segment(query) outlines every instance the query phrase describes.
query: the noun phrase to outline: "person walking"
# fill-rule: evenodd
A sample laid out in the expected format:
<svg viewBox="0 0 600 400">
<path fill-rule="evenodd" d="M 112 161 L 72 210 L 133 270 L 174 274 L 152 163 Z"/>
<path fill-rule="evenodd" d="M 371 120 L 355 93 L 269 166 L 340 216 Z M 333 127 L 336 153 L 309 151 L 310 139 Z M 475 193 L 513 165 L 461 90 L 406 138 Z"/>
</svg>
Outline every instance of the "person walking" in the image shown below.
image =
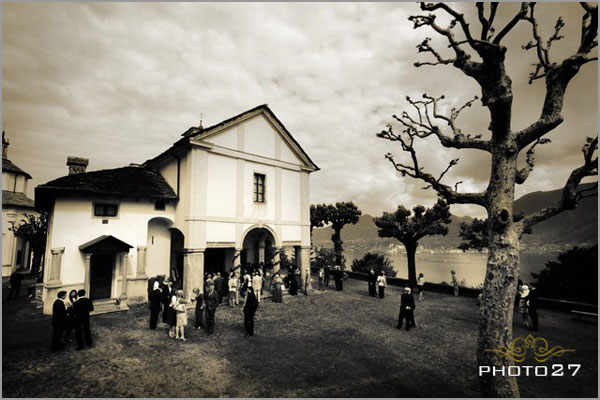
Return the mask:
<svg viewBox="0 0 600 400">
<path fill-rule="evenodd" d="M 14 293 L 14 299 L 17 300 L 18 298 L 22 282 L 24 269 L 20 267 L 11 274 L 9 282 L 9 286 L 10 290 L 8 295 L 6 299 L 7 301 L 11 299 Z"/>
<path fill-rule="evenodd" d="M 203 306 L 205 311 L 205 315 L 206 327 L 207 335 L 211 335 L 214 331 L 215 320 L 214 320 L 216 309 L 219 303 L 219 297 L 218 293 L 214 289 L 214 282 L 209 282 L 207 289 L 207 293 L 205 293 L 203 300 Z"/>
<path fill-rule="evenodd" d="M 154 281 L 152 290 L 150 293 L 149 303 L 150 313 L 150 321 L 149 325 L 150 329 L 154 330 L 157 328 L 157 324 L 160 311 L 161 304 L 162 298 L 162 293 L 160 289 L 160 284 L 158 281 Z"/>
<path fill-rule="evenodd" d="M 417 286 L 419 293 L 418 301 L 422 302 L 424 301 L 424 287 L 425 281 L 424 274 L 420 272 L 417 281 Z"/>
<path fill-rule="evenodd" d="M 406 322 L 406 330 L 409 331 L 411 326 L 416 326 L 414 322 L 414 316 L 415 304 L 414 299 L 411 294 L 411 289 L 408 287 L 404 287 L 404 292 L 401 296 L 401 303 L 398 322 L 396 328 L 401 330 L 404 319 Z"/>
<path fill-rule="evenodd" d="M 254 320 L 255 314 L 259 305 L 259 301 L 257 298 L 256 293 L 257 289 L 248 291 L 248 296 L 245 303 L 243 311 L 244 311 L 244 325 L 246 333 L 246 337 L 250 337 L 254 335 Z M 260 292 L 260 288 L 258 291 Z"/>
<path fill-rule="evenodd" d="M 94 309 L 92 300 L 86 297 L 86 292 L 83 288 L 78 291 L 78 297 L 74 305 L 74 310 L 77 323 L 76 328 L 77 350 L 82 350 L 85 341 L 85 345 L 89 347 L 92 346 L 92 335 L 90 325 L 90 314 Z"/>
<path fill-rule="evenodd" d="M 252 280 L 252 290 L 254 293 L 259 303 L 261 302 L 261 297 L 262 279 L 260 275 L 260 272 L 256 271 L 255 270 Z"/>
<path fill-rule="evenodd" d="M 61 339 L 67 318 L 67 315 L 65 303 L 67 292 L 65 291 L 59 291 L 57 295 L 57 299 L 53 302 L 52 325 L 53 329 L 51 350 L 54 352 L 60 351 L 65 349 L 64 345 Z"/>
<path fill-rule="evenodd" d="M 379 299 L 383 299 L 385 295 L 385 289 L 387 282 L 386 278 L 385 273 L 384 271 L 381 271 L 380 276 L 377 277 L 377 283 L 379 295 Z"/>
<path fill-rule="evenodd" d="M 369 271 L 368 278 L 368 287 L 369 295 L 372 297 L 376 297 L 376 292 L 377 280 L 378 278 L 373 268 L 372 267 Z"/>
</svg>

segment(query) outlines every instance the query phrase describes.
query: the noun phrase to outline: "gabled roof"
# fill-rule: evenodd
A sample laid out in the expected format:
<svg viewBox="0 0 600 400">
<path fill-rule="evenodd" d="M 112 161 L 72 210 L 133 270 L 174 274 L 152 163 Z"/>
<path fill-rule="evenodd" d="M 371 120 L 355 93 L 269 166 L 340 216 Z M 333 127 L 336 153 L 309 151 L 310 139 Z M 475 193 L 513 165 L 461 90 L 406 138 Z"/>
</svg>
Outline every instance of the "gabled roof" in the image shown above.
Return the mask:
<svg viewBox="0 0 600 400">
<path fill-rule="evenodd" d="M 126 243 L 115 237 L 111 235 L 103 235 L 99 237 L 83 244 L 79 246 L 80 251 L 87 253 L 105 253 L 128 252 L 133 246 Z"/>
<path fill-rule="evenodd" d="M 139 166 L 129 166 L 120 168 L 95 171 L 68 175 L 38 186 L 35 188 L 36 208 L 43 210 L 48 208 L 51 200 L 59 193 L 74 193 L 117 196 L 118 197 L 125 197 L 159 199 L 176 199 L 177 195 L 161 175 L 147 168 Z"/>
<path fill-rule="evenodd" d="M 168 154 L 173 150 L 189 143 L 190 139 L 194 138 L 200 140 L 215 133 L 222 128 L 233 125 L 246 118 L 262 112 L 266 114 L 277 126 L 282 134 L 288 139 L 292 147 L 296 149 L 300 156 L 304 159 L 306 163 L 316 171 L 320 169 L 312 160 L 283 124 L 270 109 L 265 103 L 246 111 L 206 128 L 198 127 L 190 127 L 187 131 L 182 134 L 183 138 L 178 141 L 168 150 L 162 153 L 158 156 L 144 163 L 149 164 L 160 159 Z"/>
<path fill-rule="evenodd" d="M 21 169 L 9 160 L 3 157 L 2 162 L 2 171 L 5 172 L 9 172 L 13 173 L 17 175 L 22 175 L 29 179 L 33 178 L 26 172 Z"/>
<path fill-rule="evenodd" d="M 35 205 L 33 200 L 29 198 L 23 193 L 19 192 L 15 192 L 3 190 L 2 193 L 2 204 L 3 208 L 10 207 L 30 208 L 33 209 Z"/>
</svg>

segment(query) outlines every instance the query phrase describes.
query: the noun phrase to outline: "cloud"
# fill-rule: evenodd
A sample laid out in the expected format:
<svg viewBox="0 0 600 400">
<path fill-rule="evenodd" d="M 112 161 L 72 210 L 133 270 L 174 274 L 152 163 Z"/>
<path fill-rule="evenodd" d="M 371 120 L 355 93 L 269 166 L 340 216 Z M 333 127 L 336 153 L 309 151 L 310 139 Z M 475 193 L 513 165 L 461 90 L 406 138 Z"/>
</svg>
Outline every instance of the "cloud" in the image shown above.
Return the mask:
<svg viewBox="0 0 600 400">
<path fill-rule="evenodd" d="M 477 84 L 452 67 L 414 68 L 413 62 L 427 58 L 414 47 L 427 35 L 445 52 L 445 43 L 425 28 L 414 30 L 406 17 L 419 12 L 417 4 L 407 3 L 5 3 L 2 14 L 3 78 L 2 111 L 11 143 L 9 157 L 34 177 L 30 197 L 34 186 L 66 174 L 67 155 L 90 157 L 90 170 L 115 167 L 143 161 L 164 151 L 190 126 L 198 124 L 202 113 L 205 127 L 260 104 L 267 103 L 322 170 L 311 176 L 311 203 L 353 200 L 364 212 L 375 214 L 395 209 L 397 205 L 434 204 L 436 193 L 422 190 L 423 183 L 400 177 L 383 156 L 389 151 L 401 156 L 399 146 L 374 137 L 392 120 L 391 116 L 406 108 L 405 95 L 445 95 L 448 109 L 479 95 Z M 533 176 L 519 192 L 557 188 L 578 163 L 585 136 L 595 135 L 597 127 L 597 69 L 587 65 L 573 81 L 564 106 L 565 123 L 549 136 L 554 143 L 540 147 Z M 506 65 L 514 84 L 515 100 L 513 129 L 520 129 L 537 118 L 542 104 L 543 82 L 527 85 L 527 78 L 534 55 L 519 48 L 530 34 L 524 23 L 506 41 L 510 49 Z M 476 151 L 448 151 L 431 139 L 420 146 L 421 165 L 438 174 L 453 157 L 461 160 L 445 177 L 449 185 L 462 180 L 461 190 L 482 190 L 489 176 L 489 156 Z M 546 34 L 552 31 L 555 17 L 563 13 L 568 18 L 564 36 L 577 38 L 578 4 L 538 6 L 545 23 L 539 26 Z M 487 134 L 489 112 L 478 102 L 459 119 L 464 132 Z M 553 56 L 560 58 L 573 49 L 573 39 L 560 41 Z M 498 25 L 504 24 L 519 5 L 500 6 Z M 467 18 L 477 17 L 472 4 L 458 3 Z M 481 216 L 481 208 L 473 206 L 456 206 L 457 210 Z"/>
</svg>

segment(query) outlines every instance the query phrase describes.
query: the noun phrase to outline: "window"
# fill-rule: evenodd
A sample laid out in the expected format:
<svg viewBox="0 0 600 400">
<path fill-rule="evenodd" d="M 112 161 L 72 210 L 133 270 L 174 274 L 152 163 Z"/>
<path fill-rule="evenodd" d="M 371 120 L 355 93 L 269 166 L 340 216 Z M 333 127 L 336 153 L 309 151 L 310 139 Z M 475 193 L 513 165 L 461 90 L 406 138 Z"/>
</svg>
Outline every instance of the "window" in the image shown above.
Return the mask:
<svg viewBox="0 0 600 400">
<path fill-rule="evenodd" d="M 100 203 L 95 203 L 94 208 L 94 216 L 101 217 L 116 217 L 118 213 L 118 205 L 116 204 Z"/>
<path fill-rule="evenodd" d="M 164 211 L 166 208 L 166 204 L 165 200 L 156 200 L 154 204 L 154 209 L 158 211 Z"/>
<path fill-rule="evenodd" d="M 254 176 L 254 202 L 264 203 L 265 201 L 265 175 L 263 174 L 259 174 L 255 173 Z"/>
</svg>

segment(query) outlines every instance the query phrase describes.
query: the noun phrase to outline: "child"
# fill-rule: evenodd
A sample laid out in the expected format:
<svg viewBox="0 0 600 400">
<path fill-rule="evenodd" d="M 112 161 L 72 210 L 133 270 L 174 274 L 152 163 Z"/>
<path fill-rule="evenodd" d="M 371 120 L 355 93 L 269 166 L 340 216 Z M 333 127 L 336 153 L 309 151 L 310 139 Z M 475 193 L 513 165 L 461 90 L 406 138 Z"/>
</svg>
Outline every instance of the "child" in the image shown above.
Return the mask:
<svg viewBox="0 0 600 400">
<path fill-rule="evenodd" d="M 183 298 L 184 294 L 182 290 L 177 290 L 176 294 L 177 298 L 176 300 L 176 304 L 174 308 L 176 312 L 176 316 L 175 337 L 177 339 L 181 339 L 182 341 L 186 341 L 184 334 L 184 328 L 187 324 L 187 313 L 185 304 L 185 300 Z"/>
</svg>

